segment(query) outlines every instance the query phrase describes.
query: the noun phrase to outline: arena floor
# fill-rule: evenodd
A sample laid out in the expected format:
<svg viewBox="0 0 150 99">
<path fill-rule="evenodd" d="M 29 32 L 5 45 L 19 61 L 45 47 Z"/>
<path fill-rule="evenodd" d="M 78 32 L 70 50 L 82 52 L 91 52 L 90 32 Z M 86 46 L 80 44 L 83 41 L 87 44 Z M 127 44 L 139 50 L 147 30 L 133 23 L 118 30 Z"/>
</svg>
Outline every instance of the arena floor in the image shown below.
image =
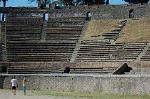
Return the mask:
<svg viewBox="0 0 150 99">
<path fill-rule="evenodd" d="M 53 96 L 47 95 L 36 95 L 31 93 L 27 93 L 27 95 L 24 95 L 22 91 L 21 90 L 17 91 L 17 95 L 13 95 L 12 91 L 10 90 L 4 90 L 0 89 L 0 99 L 76 99 L 78 98 L 64 97 Z"/>
</svg>

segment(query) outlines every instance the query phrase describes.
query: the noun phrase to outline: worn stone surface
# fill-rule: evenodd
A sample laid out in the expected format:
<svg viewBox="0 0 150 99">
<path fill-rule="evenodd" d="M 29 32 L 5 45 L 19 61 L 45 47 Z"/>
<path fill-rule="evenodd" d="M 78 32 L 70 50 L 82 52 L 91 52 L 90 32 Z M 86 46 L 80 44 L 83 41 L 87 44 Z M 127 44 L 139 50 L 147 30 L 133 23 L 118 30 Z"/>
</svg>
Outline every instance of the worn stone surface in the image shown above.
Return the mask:
<svg viewBox="0 0 150 99">
<path fill-rule="evenodd" d="M 134 13 L 134 18 L 149 18 L 150 14 L 150 8 L 149 4 L 144 4 L 142 5 L 105 5 L 89 6 L 88 7 L 80 6 L 66 7 L 61 7 L 61 9 L 51 9 L 47 8 L 43 9 L 37 9 L 36 7 L 28 8 L 30 7 L 22 8 L 16 8 L 18 7 L 10 8 L 6 9 L 0 8 L 0 12 L 4 10 L 6 13 L 9 12 L 15 12 L 16 9 L 16 12 L 32 13 L 44 13 L 42 12 L 49 14 L 50 19 L 51 18 L 58 17 L 86 17 L 88 11 L 92 13 L 92 19 L 124 19 L 129 18 L 129 10 L 133 9 Z M 14 13 L 13 14 L 14 16 Z"/>
<path fill-rule="evenodd" d="M 43 90 L 60 91 L 79 92 L 93 92 L 112 93 L 131 94 L 150 94 L 150 76 L 148 75 L 96 75 L 82 74 L 78 75 L 72 74 L 52 74 L 46 75 L 42 74 L 40 75 L 26 75 L 27 81 L 28 81 L 27 88 L 33 90 Z M 22 87 L 22 80 L 25 75 L 1 75 L 0 78 L 0 88 L 4 88 L 5 89 L 10 88 L 10 81 L 13 76 L 17 76 L 16 77 L 18 81 L 19 87 L 20 90 Z"/>
</svg>

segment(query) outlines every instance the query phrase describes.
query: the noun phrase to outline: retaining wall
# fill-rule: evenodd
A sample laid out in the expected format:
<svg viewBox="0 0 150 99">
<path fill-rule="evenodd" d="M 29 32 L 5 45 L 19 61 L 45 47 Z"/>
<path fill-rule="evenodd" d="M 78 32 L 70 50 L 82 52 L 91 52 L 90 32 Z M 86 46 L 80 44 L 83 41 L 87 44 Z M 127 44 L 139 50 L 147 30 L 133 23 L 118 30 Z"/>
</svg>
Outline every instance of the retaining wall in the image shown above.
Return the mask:
<svg viewBox="0 0 150 99">
<path fill-rule="evenodd" d="M 7 66 L 10 67 L 8 66 L 16 67 L 14 66 L 27 67 L 39 68 L 41 67 L 45 68 L 52 67 L 56 67 L 53 69 L 60 70 L 58 69 L 63 70 L 65 70 L 66 67 L 74 68 L 75 67 L 82 68 L 95 67 L 99 67 L 101 68 L 106 67 L 110 68 L 108 67 L 117 67 L 115 68 L 119 67 L 118 68 L 124 64 L 125 63 L 129 64 L 127 65 L 129 66 L 133 69 L 131 73 L 129 74 L 150 74 L 150 62 L 148 61 L 140 61 L 138 62 L 77 62 L 73 63 L 67 62 L 11 62 L 8 64 L 3 65 L 7 67 Z"/>
<path fill-rule="evenodd" d="M 4 89 L 10 88 L 10 83 L 11 77 L 16 76 L 16 77 L 18 80 L 19 85 L 18 89 L 21 89 L 21 82 L 23 78 L 23 76 L 27 76 L 27 81 L 28 81 L 27 85 L 27 89 L 37 90 L 41 90 L 60 91 L 79 92 L 91 92 L 110 93 L 131 94 L 150 94 L 150 75 L 87 75 L 89 74 L 85 75 L 62 74 L 54 74 L 44 75 L 40 74 L 42 75 L 1 75 L 0 78 L 0 88 L 6 88 Z"/>
<path fill-rule="evenodd" d="M 135 5 L 104 5 L 86 6 L 75 6 L 65 7 L 61 7 L 61 9 L 48 9 L 50 8 L 42 9 L 38 9 L 35 7 L 10 7 L 4 8 L 0 7 L 0 12 L 11 13 L 9 14 L 15 16 L 15 12 L 18 17 L 19 14 L 17 13 L 23 13 L 23 15 L 26 15 L 25 13 L 27 13 L 27 15 L 31 15 L 39 14 L 44 13 L 49 14 L 49 18 L 60 17 L 85 17 L 87 16 L 87 12 L 90 11 L 92 14 L 92 19 L 125 19 L 129 18 L 129 10 L 133 9 L 134 11 L 134 18 L 149 18 L 150 14 L 150 5 L 148 4 L 144 4 L 142 5 L 139 4 Z"/>
<path fill-rule="evenodd" d="M 61 9 L 57 10 L 49 10 L 49 15 L 50 19 L 52 17 L 72 17 L 77 16 L 82 17 L 86 17 L 86 14 L 88 11 L 92 13 L 92 19 L 125 19 L 129 18 L 129 10 L 132 9 L 133 9 L 134 13 L 134 18 L 149 18 L 150 14 L 150 6 L 149 4 L 146 4 L 142 5 L 100 5 L 85 7 L 82 6 L 78 7 L 72 7 L 69 9 L 65 8 L 65 7 Z"/>
</svg>

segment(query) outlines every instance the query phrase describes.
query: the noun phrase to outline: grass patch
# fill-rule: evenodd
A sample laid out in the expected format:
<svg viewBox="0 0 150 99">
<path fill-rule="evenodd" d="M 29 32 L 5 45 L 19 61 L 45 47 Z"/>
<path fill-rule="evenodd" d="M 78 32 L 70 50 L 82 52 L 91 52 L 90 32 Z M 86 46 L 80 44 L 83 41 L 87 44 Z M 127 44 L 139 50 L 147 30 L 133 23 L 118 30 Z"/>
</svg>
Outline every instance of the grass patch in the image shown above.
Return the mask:
<svg viewBox="0 0 150 99">
<path fill-rule="evenodd" d="M 123 28 L 121 32 L 125 34 L 122 35 L 122 37 L 118 38 L 116 42 L 146 42 L 150 40 L 150 27 L 149 29 L 150 25 L 150 19 L 140 19 L 138 20 L 133 20 Z"/>
<path fill-rule="evenodd" d="M 44 95 L 43 96 L 47 95 L 52 96 L 67 97 L 67 98 L 71 97 L 69 98 L 84 99 L 150 99 L 150 95 L 141 95 L 137 94 L 133 95 L 129 94 L 120 94 L 108 93 L 92 92 L 67 92 L 51 91 L 43 91 L 31 90 L 27 90 L 27 95 L 31 96 L 33 95 L 40 96 Z M 0 89 L 0 94 L 8 93 L 12 93 L 12 90 L 8 89 Z M 23 93 L 23 91 L 21 90 L 17 90 L 17 94 L 20 93 L 24 94 Z"/>
<path fill-rule="evenodd" d="M 122 36 L 117 39 L 116 42 L 124 43 L 129 42 L 146 42 L 150 41 L 150 26 L 149 22 L 150 24 L 150 19 L 148 18 L 142 18 L 144 19 L 140 19 L 132 20 L 130 19 L 129 18 L 130 22 L 126 24 L 126 26 L 122 29 L 121 33 L 123 33 Z M 101 36 L 102 33 L 111 32 L 120 21 L 119 19 L 108 19 L 106 20 L 91 20 L 89 23 L 84 35 L 83 40 L 98 40 L 103 39 L 103 36 Z"/>
<path fill-rule="evenodd" d="M 84 35 L 83 40 L 96 40 L 103 39 L 103 37 L 101 36 L 97 36 L 100 35 L 103 33 L 107 32 L 111 32 L 112 29 L 115 28 L 115 27 L 119 21 L 120 20 L 114 19 L 108 19 L 106 20 L 91 20 L 89 23 L 87 28 L 85 32 L 85 37 Z"/>
<path fill-rule="evenodd" d="M 122 94 L 117 94 L 105 93 L 91 92 L 60 92 L 56 91 L 58 92 L 54 91 L 31 91 L 31 93 L 39 95 L 50 95 L 54 96 L 69 97 L 81 99 L 150 99 L 150 95 L 136 95 Z"/>
</svg>

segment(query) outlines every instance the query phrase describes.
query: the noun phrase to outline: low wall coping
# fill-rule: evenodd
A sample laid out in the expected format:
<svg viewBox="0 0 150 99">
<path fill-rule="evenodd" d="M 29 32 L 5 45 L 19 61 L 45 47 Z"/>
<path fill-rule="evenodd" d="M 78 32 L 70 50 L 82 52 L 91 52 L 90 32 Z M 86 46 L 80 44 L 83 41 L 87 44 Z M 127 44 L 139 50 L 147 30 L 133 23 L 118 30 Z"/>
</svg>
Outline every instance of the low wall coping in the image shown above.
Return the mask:
<svg viewBox="0 0 150 99">
<path fill-rule="evenodd" d="M 0 76 L 48 76 L 63 77 L 104 77 L 117 78 L 115 77 L 120 78 L 124 77 L 126 78 L 130 78 L 133 77 L 131 78 L 140 77 L 150 77 L 150 74 L 133 74 L 119 75 L 106 74 L 106 75 L 92 74 L 0 74 Z"/>
</svg>

